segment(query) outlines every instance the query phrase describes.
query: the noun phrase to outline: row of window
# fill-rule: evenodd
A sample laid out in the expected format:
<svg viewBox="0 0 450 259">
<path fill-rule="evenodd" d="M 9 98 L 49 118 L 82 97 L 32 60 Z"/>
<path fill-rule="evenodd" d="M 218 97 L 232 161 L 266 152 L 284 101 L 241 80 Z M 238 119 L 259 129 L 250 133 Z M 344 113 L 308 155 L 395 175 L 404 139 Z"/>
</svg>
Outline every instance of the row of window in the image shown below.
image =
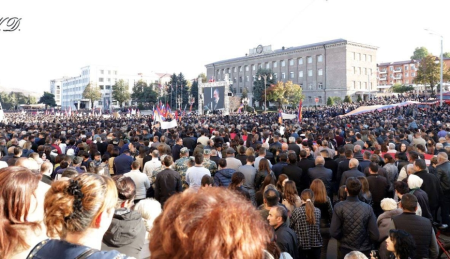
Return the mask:
<svg viewBox="0 0 450 259">
<path fill-rule="evenodd" d="M 73 85 L 76 85 L 82 83 L 88 83 L 88 78 L 81 78 L 83 79 L 78 79 L 66 82 L 63 82 L 62 86 L 65 87 Z"/>
<path fill-rule="evenodd" d="M 366 62 L 364 61 L 372 62 L 372 55 L 363 54 L 361 53 L 351 52 L 352 59 L 355 60 L 359 61 L 363 61 Z"/>
<path fill-rule="evenodd" d="M 220 70 L 219 68 L 216 72 L 218 75 L 227 73 L 230 74 L 230 72 L 237 72 L 239 69 L 239 72 L 247 71 L 249 71 L 251 66 L 252 71 L 256 71 L 256 64 L 255 66 L 254 64 L 250 66 L 248 65 L 236 67 L 224 69 Z M 271 62 L 265 62 L 265 68 L 268 69 L 273 68 L 277 68 L 278 66 L 278 61 L 275 61 Z M 323 55 L 320 55 L 316 56 L 317 60 L 318 63 L 323 62 Z M 302 57 L 301 57 L 297 59 L 297 63 L 300 65 L 304 64 L 304 61 Z M 306 57 L 307 63 L 312 63 L 313 59 L 314 58 L 310 56 Z M 289 62 L 289 66 L 294 66 L 295 60 L 293 59 L 289 59 L 288 62 Z M 281 67 L 285 67 L 286 65 L 286 61 L 281 59 L 280 63 Z M 263 66 L 262 64 L 258 64 L 259 69 L 260 68 L 264 67 Z"/>
<path fill-rule="evenodd" d="M 415 72 L 416 68 L 415 64 L 409 64 L 411 65 L 406 64 L 405 66 L 404 64 L 404 70 L 406 71 L 410 70 L 414 70 Z M 401 72 L 402 71 L 402 67 L 400 66 L 395 67 L 393 66 L 389 66 L 389 71 L 393 72 L 393 71 L 397 72 Z M 381 68 L 383 69 L 379 69 L 379 72 L 386 72 L 386 68 Z"/>
<path fill-rule="evenodd" d="M 372 75 L 372 69 L 368 68 L 364 68 L 352 66 L 354 67 L 352 67 L 353 73 L 354 74 L 355 74 L 363 75 L 364 72 L 364 75 L 368 75 Z"/>
<path fill-rule="evenodd" d="M 290 72 L 289 74 L 289 78 L 291 79 L 295 79 L 295 74 L 294 72 Z M 317 75 L 322 76 L 323 74 L 323 69 L 318 69 L 317 71 Z M 304 76 L 304 75 L 303 71 L 299 71 L 298 76 L 299 78 L 303 78 Z M 281 78 L 279 78 L 281 80 L 287 79 L 286 78 L 286 73 L 281 73 Z M 309 77 L 313 76 L 313 69 L 312 71 L 311 69 L 307 71 Z M 246 82 L 250 82 L 250 76 L 246 76 Z M 243 76 L 240 76 L 239 78 L 239 82 L 243 82 Z M 278 79 L 278 78 L 278 74 L 274 72 L 273 76 Z M 238 78 L 234 77 L 233 80 L 234 83 L 236 83 Z M 257 80 L 256 76 L 252 76 L 254 82 L 255 81 Z"/>
<path fill-rule="evenodd" d="M 361 89 L 359 90 L 363 89 L 362 87 L 367 90 L 368 90 L 368 84 L 367 82 L 363 82 L 359 81 L 360 82 L 352 81 L 352 85 L 353 89 Z M 369 83 L 370 89 L 372 89 L 372 84 L 371 82 Z"/>
<path fill-rule="evenodd" d="M 107 74 L 110 75 L 111 75 L 111 72 L 113 75 L 117 75 L 117 71 L 113 70 L 115 71 L 107 70 Z M 100 74 L 105 74 L 105 70 L 100 70 Z"/>
</svg>

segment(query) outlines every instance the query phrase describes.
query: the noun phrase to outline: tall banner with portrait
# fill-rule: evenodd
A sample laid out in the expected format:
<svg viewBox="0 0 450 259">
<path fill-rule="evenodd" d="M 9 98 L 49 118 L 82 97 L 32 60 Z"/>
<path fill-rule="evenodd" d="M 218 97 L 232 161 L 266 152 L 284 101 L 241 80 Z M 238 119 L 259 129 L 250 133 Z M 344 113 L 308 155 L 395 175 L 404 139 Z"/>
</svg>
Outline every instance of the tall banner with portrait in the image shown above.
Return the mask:
<svg viewBox="0 0 450 259">
<path fill-rule="evenodd" d="M 224 92 L 225 88 L 224 86 L 219 86 L 215 87 L 212 87 L 204 88 L 204 110 L 206 111 L 210 111 L 223 110 L 224 108 L 225 90 Z"/>
</svg>

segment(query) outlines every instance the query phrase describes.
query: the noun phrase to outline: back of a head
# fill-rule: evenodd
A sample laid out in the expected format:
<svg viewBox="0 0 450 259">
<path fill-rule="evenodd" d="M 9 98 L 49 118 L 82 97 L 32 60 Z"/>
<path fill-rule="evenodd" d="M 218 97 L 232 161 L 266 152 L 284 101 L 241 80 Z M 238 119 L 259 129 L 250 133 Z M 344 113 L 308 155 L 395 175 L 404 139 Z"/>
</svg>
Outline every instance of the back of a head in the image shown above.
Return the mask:
<svg viewBox="0 0 450 259">
<path fill-rule="evenodd" d="M 315 165 L 324 165 L 325 163 L 325 161 L 323 157 L 321 156 L 317 156 L 319 157 L 316 157 L 315 161 Z"/>
<path fill-rule="evenodd" d="M 364 254 L 358 251 L 353 251 L 345 255 L 344 259 L 368 259 Z"/>
<path fill-rule="evenodd" d="M 350 158 L 349 164 L 349 168 L 357 168 L 359 165 L 359 161 L 357 159 L 353 158 L 351 160 Z"/>
<path fill-rule="evenodd" d="M 295 164 L 297 160 L 296 158 L 296 154 L 294 153 L 290 153 L 288 156 L 289 163 L 291 164 Z"/>
<path fill-rule="evenodd" d="M 223 188 L 201 189 L 198 193 L 187 191 L 171 197 L 165 204 L 165 208 L 161 216 L 154 221 L 154 225 L 150 233 L 150 250 L 152 257 L 159 258 L 256 258 L 262 258 L 264 250 L 269 241 L 268 226 L 253 206 L 247 202 L 238 194 Z M 218 221 L 224 221 L 228 224 L 217 224 Z M 198 231 L 199 227 L 203 231 Z"/>
<path fill-rule="evenodd" d="M 213 186 L 214 184 L 214 179 L 210 176 L 206 174 L 202 177 L 201 181 L 201 185 L 202 187 L 209 186 Z"/>
<path fill-rule="evenodd" d="M 66 168 L 68 169 L 65 169 L 61 175 L 61 178 L 69 178 L 73 179 L 79 175 L 79 174 L 75 169 L 71 168 Z"/>
<path fill-rule="evenodd" d="M 122 207 L 123 203 L 134 199 L 136 194 L 136 186 L 132 178 L 121 175 L 116 175 L 112 177 L 116 185 L 116 188 L 118 196 L 118 201 L 116 205 L 116 209 Z"/>
<path fill-rule="evenodd" d="M 418 159 L 414 161 L 414 165 L 420 169 L 420 170 L 424 170 L 428 167 L 426 167 L 426 163 L 425 160 L 421 159 Z"/>
<path fill-rule="evenodd" d="M 401 201 L 401 205 L 403 210 L 411 212 L 415 212 L 417 207 L 418 201 L 416 197 L 413 194 L 407 193 L 403 195 Z"/>
<path fill-rule="evenodd" d="M 279 195 L 278 191 L 271 189 L 269 189 L 265 191 L 263 195 L 265 201 L 267 205 L 267 206 L 272 207 L 278 204 L 279 200 Z"/>
<path fill-rule="evenodd" d="M 362 187 L 362 185 L 360 181 L 357 178 L 353 177 L 349 177 L 346 181 L 346 185 L 347 191 L 350 196 L 356 196 L 359 194 Z"/>
<path fill-rule="evenodd" d="M 353 155 L 353 151 L 349 149 L 346 149 L 345 152 L 345 157 L 347 158 L 351 158 Z"/>
<path fill-rule="evenodd" d="M 161 205 L 157 200 L 153 199 L 143 199 L 135 206 L 134 210 L 139 212 L 141 214 L 142 218 L 145 222 L 146 230 L 149 231 L 152 229 L 154 220 L 162 213 Z"/>
<path fill-rule="evenodd" d="M 117 190 L 113 180 L 111 178 L 93 174 L 85 173 L 69 180 L 60 180 L 53 182 L 50 189 L 46 194 L 44 208 L 45 216 L 44 221 L 47 228 L 47 237 L 53 237 L 65 238 L 68 233 L 81 233 L 94 226 L 96 220 L 105 210 L 112 214 L 117 201 Z"/>
<path fill-rule="evenodd" d="M 195 163 L 198 164 L 198 165 L 203 163 L 203 156 L 202 154 L 199 154 L 195 155 Z"/>
</svg>

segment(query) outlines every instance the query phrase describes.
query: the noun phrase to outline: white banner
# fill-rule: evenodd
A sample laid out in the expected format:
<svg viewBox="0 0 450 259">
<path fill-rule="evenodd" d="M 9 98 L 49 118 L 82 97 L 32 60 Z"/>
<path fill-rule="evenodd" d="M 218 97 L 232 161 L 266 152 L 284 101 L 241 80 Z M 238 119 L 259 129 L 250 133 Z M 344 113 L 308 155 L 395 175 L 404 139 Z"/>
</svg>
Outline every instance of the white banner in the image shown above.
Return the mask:
<svg viewBox="0 0 450 259">
<path fill-rule="evenodd" d="M 287 119 L 291 120 L 297 118 L 297 115 L 295 114 L 288 114 L 282 113 L 282 119 Z"/>
<path fill-rule="evenodd" d="M 177 121 L 175 120 L 173 120 L 169 122 L 162 121 L 164 122 L 160 122 L 161 124 L 161 128 L 164 129 L 168 129 L 173 128 L 178 126 L 177 123 Z"/>
</svg>

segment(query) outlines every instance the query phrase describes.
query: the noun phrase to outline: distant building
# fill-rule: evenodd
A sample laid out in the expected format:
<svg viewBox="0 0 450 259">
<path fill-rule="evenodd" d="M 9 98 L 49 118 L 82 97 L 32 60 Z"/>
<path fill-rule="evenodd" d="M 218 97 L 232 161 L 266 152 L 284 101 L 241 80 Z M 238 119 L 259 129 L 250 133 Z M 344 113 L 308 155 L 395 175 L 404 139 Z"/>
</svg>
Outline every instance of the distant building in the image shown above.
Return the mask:
<svg viewBox="0 0 450 259">
<path fill-rule="evenodd" d="M 58 79 L 50 80 L 50 91 L 55 94 L 55 98 L 58 105 L 63 109 L 71 107 L 74 108 L 88 108 L 90 101 L 82 98 L 83 91 L 89 83 L 99 86 L 102 95 L 100 100 L 94 102 L 94 107 L 107 109 L 120 106 L 112 97 L 112 87 L 118 80 L 123 79 L 129 86 L 130 94 L 134 85 L 141 80 L 145 82 L 149 85 L 153 83 L 158 84 L 159 77 L 154 73 L 145 74 L 141 73 L 133 75 L 120 74 L 116 67 L 100 66 L 86 66 L 81 68 L 81 75 L 74 77 L 65 77 Z M 131 105 L 131 101 L 130 101 L 124 105 Z"/>
<path fill-rule="evenodd" d="M 355 101 L 359 95 L 367 99 L 370 91 L 376 92 L 376 63 L 377 47 L 353 42 L 341 39 L 295 47 L 283 48 L 276 50 L 272 50 L 271 46 L 259 46 L 249 50 L 249 53 L 242 57 L 218 61 L 206 65 L 208 80 L 214 79 L 216 81 L 224 80 L 227 73 L 232 83 L 232 89 L 239 97 L 245 88 L 251 101 L 253 97 L 253 81 L 257 80 L 256 75 L 258 68 L 271 69 L 276 80 L 285 82 L 290 81 L 301 86 L 305 97 L 304 105 L 314 105 L 317 97 L 319 106 L 326 104 L 327 97 L 339 97 L 343 98 L 349 94 Z"/>
</svg>

